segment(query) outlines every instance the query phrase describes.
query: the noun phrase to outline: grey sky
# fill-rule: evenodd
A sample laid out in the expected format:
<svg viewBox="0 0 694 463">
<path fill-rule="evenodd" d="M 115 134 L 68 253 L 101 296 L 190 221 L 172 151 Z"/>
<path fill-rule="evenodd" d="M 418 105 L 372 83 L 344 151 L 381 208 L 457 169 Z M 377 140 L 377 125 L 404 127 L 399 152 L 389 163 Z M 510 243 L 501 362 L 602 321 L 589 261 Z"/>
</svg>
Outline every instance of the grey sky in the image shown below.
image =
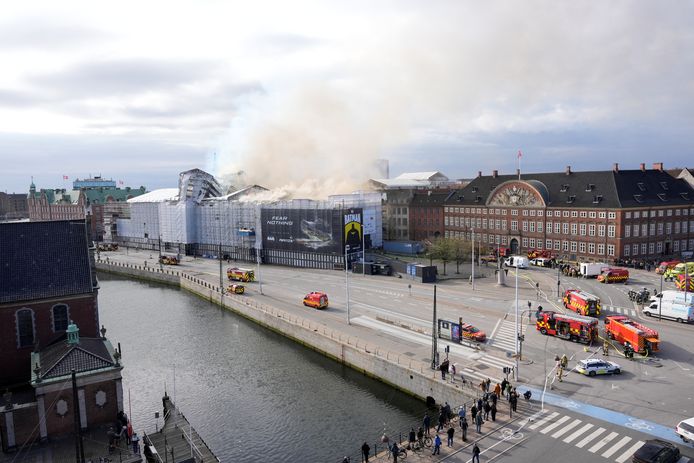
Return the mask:
<svg viewBox="0 0 694 463">
<path fill-rule="evenodd" d="M 147 188 L 175 186 L 179 171 L 198 166 L 220 176 L 243 169 L 252 181 L 314 194 L 316 175 L 334 190 L 349 190 L 371 174 L 371 161 L 386 156 L 391 162 L 391 171 L 441 170 L 453 178 L 476 176 L 477 171 L 514 171 L 517 151 L 523 150 L 523 171 L 608 169 L 616 161 L 625 168 L 661 161 L 668 167 L 691 165 L 694 121 L 694 33 L 688 21 L 694 16 L 694 1 L 647 1 L 575 2 L 548 0 L 472 2 L 360 1 L 237 2 L 195 1 L 15 2 L 0 17 L 0 165 L 0 190 L 25 192 L 33 175 L 38 188 L 66 187 L 61 176 L 78 177 L 97 174 Z"/>
</svg>

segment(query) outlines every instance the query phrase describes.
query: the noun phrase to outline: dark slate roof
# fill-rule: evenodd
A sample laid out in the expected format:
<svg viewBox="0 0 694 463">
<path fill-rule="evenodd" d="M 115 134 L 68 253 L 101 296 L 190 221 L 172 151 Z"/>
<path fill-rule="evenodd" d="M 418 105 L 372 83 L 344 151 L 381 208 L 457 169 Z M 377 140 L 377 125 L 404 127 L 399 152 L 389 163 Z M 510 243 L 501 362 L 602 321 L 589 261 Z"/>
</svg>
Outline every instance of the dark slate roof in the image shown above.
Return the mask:
<svg viewBox="0 0 694 463">
<path fill-rule="evenodd" d="M 0 303 L 5 303 L 89 293 L 93 292 L 87 235 L 84 221 L 71 220 L 67 221 L 25 222 L 0 223 L 0 296 Z"/>
<path fill-rule="evenodd" d="M 568 176 L 565 172 L 555 173 L 533 173 L 521 175 L 521 180 L 529 183 L 538 189 L 544 198 L 548 207 L 605 208 L 649 207 L 675 205 L 694 205 L 694 191 L 684 180 L 671 177 L 667 172 L 655 170 L 620 170 L 619 172 L 603 171 L 571 172 Z M 500 175 L 496 177 L 490 176 L 475 177 L 465 188 L 458 190 L 446 200 L 446 205 L 484 206 L 493 190 L 504 182 L 517 180 L 517 175 Z M 644 183 L 646 190 L 640 191 L 638 183 Z M 658 194 L 665 194 L 665 201 L 659 198 Z M 661 186 L 659 182 L 665 182 L 667 191 Z M 633 197 L 640 193 L 639 202 Z M 679 193 L 687 193 L 684 197 Z"/>
<path fill-rule="evenodd" d="M 80 338 L 79 344 L 73 345 L 67 343 L 65 337 L 50 345 L 39 353 L 41 370 L 39 375 L 43 379 L 52 378 L 69 375 L 74 368 L 77 373 L 105 368 L 114 367 L 115 362 L 105 344 L 105 340 L 100 338 Z"/>
<path fill-rule="evenodd" d="M 129 188 L 123 189 L 111 187 L 101 187 L 97 188 L 86 188 L 81 191 L 85 196 L 89 204 L 103 204 L 107 202 L 107 198 L 111 198 L 112 201 L 117 202 L 125 202 L 129 199 L 142 195 L 146 193 L 146 189 L 143 187 L 136 189 Z"/>
<path fill-rule="evenodd" d="M 455 193 L 455 191 L 447 191 L 443 192 L 415 192 L 415 193 L 411 201 L 410 206 L 415 207 L 422 207 L 443 206 L 445 202 L 449 197 Z"/>
</svg>

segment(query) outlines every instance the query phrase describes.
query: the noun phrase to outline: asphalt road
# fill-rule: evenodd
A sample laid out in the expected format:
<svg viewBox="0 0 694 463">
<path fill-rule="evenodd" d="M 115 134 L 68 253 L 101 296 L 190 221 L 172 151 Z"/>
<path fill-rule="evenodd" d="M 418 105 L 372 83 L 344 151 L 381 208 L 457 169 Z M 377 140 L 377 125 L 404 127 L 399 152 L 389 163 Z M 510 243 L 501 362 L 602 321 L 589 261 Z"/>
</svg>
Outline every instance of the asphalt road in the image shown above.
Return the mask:
<svg viewBox="0 0 694 463">
<path fill-rule="evenodd" d="M 625 359 L 620 351 L 611 350 L 609 359 L 622 365 L 622 375 L 589 378 L 572 371 L 559 383 L 553 373 L 555 355 L 567 354 L 571 369 L 580 358 L 601 357 L 601 344 L 590 347 L 539 334 L 528 318 L 528 300 L 533 314 L 539 303 L 546 309 L 564 310 L 557 293 L 557 272 L 551 269 L 531 268 L 519 272 L 518 309 L 522 321 L 519 325 L 525 337 L 522 347 L 522 358 L 517 361 L 519 390 L 531 388 L 536 399 L 546 391 L 549 406 L 554 412 L 568 414 L 567 424 L 581 418 L 575 429 L 597 420 L 593 427 L 631 438 L 609 458 L 615 461 L 631 446 L 651 435 L 678 441 L 672 429 L 679 420 L 694 416 L 694 326 L 642 317 L 637 306 L 628 300 L 628 289 L 660 288 L 660 276 L 633 269 L 628 284 L 600 284 L 597 280 L 560 277 L 561 291 L 571 288 L 586 290 L 601 298 L 604 314 L 626 314 L 659 331 L 662 349 L 651 358 Z M 385 346 L 418 360 L 430 363 L 433 304 L 433 285 L 417 283 L 407 277 L 363 276 L 334 271 L 261 266 L 262 295 L 259 282 L 246 284 L 247 295 L 268 304 L 309 317 L 324 324 L 377 340 Z M 476 383 L 488 377 L 495 381 L 503 379 L 502 367 L 515 365 L 516 295 L 514 270 L 510 270 L 505 287 L 497 287 L 493 278 L 478 279 L 474 292 L 467 280 L 447 280 L 437 285 L 437 317 L 452 320 L 462 319 L 486 332 L 489 340 L 476 348 L 452 344 L 449 356 L 468 381 Z M 555 452 L 564 461 L 582 461 L 592 453 L 564 440 L 565 436 L 552 437 L 553 433 L 523 431 L 523 435 L 530 439 L 520 439 L 504 454 L 515 455 L 510 461 L 528 461 L 541 455 L 546 462 L 548 453 Z M 186 257 L 180 268 L 198 274 L 214 284 L 219 282 L 219 262 L 208 259 L 191 259 Z M 156 253 L 131 251 L 127 254 L 122 251 L 103 253 L 100 257 L 140 264 L 156 265 Z M 331 303 L 327 310 L 319 311 L 302 306 L 302 298 L 308 291 L 326 291 Z M 439 340 L 439 352 L 442 357 L 446 342 Z M 647 435 L 634 430 L 635 422 Z M 664 283 L 664 289 L 672 289 L 673 283 Z M 347 307 L 347 287 L 349 287 L 349 311 Z M 240 262 L 241 267 L 256 267 Z"/>
</svg>

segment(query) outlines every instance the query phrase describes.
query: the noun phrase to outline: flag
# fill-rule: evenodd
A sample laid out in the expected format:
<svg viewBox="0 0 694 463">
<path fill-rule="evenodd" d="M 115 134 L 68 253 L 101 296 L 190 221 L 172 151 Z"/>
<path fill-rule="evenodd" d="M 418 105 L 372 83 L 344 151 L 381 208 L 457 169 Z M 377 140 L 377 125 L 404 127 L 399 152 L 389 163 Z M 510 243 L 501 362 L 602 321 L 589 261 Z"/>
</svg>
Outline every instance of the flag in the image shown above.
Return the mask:
<svg viewBox="0 0 694 463">
<path fill-rule="evenodd" d="M 522 157 L 522 153 L 520 149 L 518 152 L 518 158 L 520 159 Z"/>
<path fill-rule="evenodd" d="M 63 180 L 68 180 L 69 177 L 67 175 L 63 175 Z"/>
</svg>

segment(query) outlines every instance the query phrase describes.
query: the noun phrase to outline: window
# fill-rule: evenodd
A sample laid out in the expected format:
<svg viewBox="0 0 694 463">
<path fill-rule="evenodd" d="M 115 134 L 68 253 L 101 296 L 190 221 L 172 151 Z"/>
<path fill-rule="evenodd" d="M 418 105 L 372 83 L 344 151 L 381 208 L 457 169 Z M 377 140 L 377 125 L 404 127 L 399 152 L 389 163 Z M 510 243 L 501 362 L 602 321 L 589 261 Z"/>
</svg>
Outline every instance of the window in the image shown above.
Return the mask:
<svg viewBox="0 0 694 463">
<path fill-rule="evenodd" d="M 598 236 L 603 237 L 605 236 L 605 225 L 601 224 L 599 225 L 598 226 Z"/>
<path fill-rule="evenodd" d="M 624 256 L 630 256 L 630 252 L 631 246 L 629 245 L 624 245 L 624 250 L 623 252 Z"/>
<path fill-rule="evenodd" d="M 641 255 L 646 255 L 647 251 L 647 244 L 642 242 L 640 248 L 641 246 L 640 252 L 641 250 Z"/>
<path fill-rule="evenodd" d="M 658 235 L 662 235 L 663 231 L 663 223 L 658 223 L 657 225 L 657 229 Z"/>
<path fill-rule="evenodd" d="M 504 234 L 501 238 L 502 243 L 500 244 L 505 245 L 507 244 L 507 236 L 505 235 Z"/>
<path fill-rule="evenodd" d="M 530 222 L 529 223 L 529 231 L 531 232 L 535 232 L 535 223 L 536 222 L 532 221 Z"/>
<path fill-rule="evenodd" d="M 650 213 L 650 217 L 656 217 L 656 212 L 655 210 L 651 210 Z"/>
<path fill-rule="evenodd" d="M 688 222 L 687 221 L 683 221 L 681 225 L 682 233 L 687 233 L 688 226 Z"/>
<path fill-rule="evenodd" d="M 522 240 L 522 247 L 526 249 L 528 248 L 528 238 L 523 237 Z"/>
<path fill-rule="evenodd" d="M 636 211 L 633 213 L 633 217 L 636 219 L 640 218 L 640 211 Z"/>
<path fill-rule="evenodd" d="M 658 210 L 658 217 L 663 217 L 664 215 L 664 211 L 662 210 Z"/>
<path fill-rule="evenodd" d="M 672 215 L 672 210 L 670 209 L 668 209 L 666 215 L 669 217 L 673 216 Z"/>
<path fill-rule="evenodd" d="M 665 232 L 668 236 L 669 235 L 672 233 L 672 223 L 669 222 L 665 224 Z"/>
<path fill-rule="evenodd" d="M 540 239 L 538 239 L 536 243 L 537 248 L 538 250 L 542 250 L 543 248 L 543 241 Z"/>
<path fill-rule="evenodd" d="M 513 216 L 517 216 L 518 214 L 518 210 L 516 209 L 512 209 L 511 211 L 511 215 Z"/>
<path fill-rule="evenodd" d="M 601 243 L 597 245 L 597 251 L 598 255 L 604 255 L 605 251 L 605 245 Z"/>
<path fill-rule="evenodd" d="M 537 222 L 537 232 L 542 233 L 543 231 L 543 222 Z"/>
<path fill-rule="evenodd" d="M 585 211 L 580 211 L 580 217 L 582 218 L 586 218 L 587 216 L 587 212 Z"/>
<path fill-rule="evenodd" d="M 546 224 L 546 227 L 547 233 L 552 233 L 552 225 L 553 223 L 548 221 Z"/>
<path fill-rule="evenodd" d="M 632 249 L 632 253 L 635 257 L 636 256 L 638 255 L 639 245 L 637 244 L 633 244 Z"/>
<path fill-rule="evenodd" d="M 568 235 L 569 231 L 569 224 L 567 223 L 563 223 L 562 226 L 562 232 L 564 235 Z"/>
<path fill-rule="evenodd" d="M 598 217 L 601 219 L 605 219 L 606 217 L 606 212 L 602 211 L 600 213 L 599 211 Z"/>
<path fill-rule="evenodd" d="M 533 208 L 531 211 L 530 209 L 530 216 L 532 217 L 536 216 L 536 212 Z M 679 216 L 679 213 L 678 214 Z"/>
<path fill-rule="evenodd" d="M 551 250 L 552 248 L 552 241 L 551 239 L 547 239 L 545 243 L 546 246 L 545 247 L 546 249 Z"/>
<path fill-rule="evenodd" d="M 561 248 L 561 241 L 559 240 L 554 240 L 554 250 L 555 250 L 559 251 Z"/>
<path fill-rule="evenodd" d="M 608 215 L 608 219 L 612 220 L 616 219 L 616 212 L 609 212 Z"/>
<path fill-rule="evenodd" d="M 534 249 L 535 247 L 535 240 L 534 238 L 530 238 L 529 241 L 529 245 L 531 249 Z"/>
<path fill-rule="evenodd" d="M 514 220 L 512 220 L 511 223 L 511 231 L 518 231 L 518 221 Z"/>
<path fill-rule="evenodd" d="M 559 222 L 555 222 L 554 225 L 554 233 L 557 234 L 561 233 L 561 224 Z"/>
<path fill-rule="evenodd" d="M 596 243 L 590 242 L 588 244 L 588 253 L 591 254 L 595 254 L 595 244 Z"/>
<path fill-rule="evenodd" d="M 578 216 L 578 211 L 571 211 L 571 217 L 573 218 L 577 218 Z"/>
<path fill-rule="evenodd" d="M 571 235 L 576 235 L 577 233 L 578 224 L 576 223 L 571 223 Z"/>
<path fill-rule="evenodd" d="M 584 254 L 586 253 L 586 243 L 584 242 L 579 242 L 579 253 Z"/>
<path fill-rule="evenodd" d="M 570 249 L 573 253 L 577 252 L 577 242 L 573 241 L 570 244 Z"/>
<path fill-rule="evenodd" d="M 523 222 L 522 220 L 522 230 L 525 232 L 529 231 L 528 230 L 528 222 L 524 220 Z"/>
<path fill-rule="evenodd" d="M 663 243 L 661 242 L 657 242 L 656 245 L 656 251 L 657 253 L 661 253 L 663 249 Z"/>
<path fill-rule="evenodd" d="M 503 220 L 501 221 L 502 229 L 502 230 L 506 230 L 508 226 L 507 220 Z"/>
<path fill-rule="evenodd" d="M 18 347 L 25 347 L 34 345 L 34 312 L 30 309 L 21 309 L 16 312 L 16 325 L 18 340 Z"/>
<path fill-rule="evenodd" d="M 588 228 L 588 232 L 589 236 L 595 236 L 595 224 L 589 224 Z"/>
<path fill-rule="evenodd" d="M 542 210 L 538 210 L 537 212 L 537 216 L 539 217 L 543 217 L 544 211 Z"/>
<path fill-rule="evenodd" d="M 444 225 L 447 226 L 449 225 L 449 218 L 450 217 L 446 216 L 444 218 Z"/>
<path fill-rule="evenodd" d="M 496 219 L 495 222 L 495 226 L 494 228 L 498 230 L 499 229 L 501 229 L 501 225 L 500 220 Z"/>
<path fill-rule="evenodd" d="M 624 234 L 625 238 L 629 238 L 631 235 L 631 226 L 627 225 L 626 225 L 624 229 Z"/>
<path fill-rule="evenodd" d="M 68 309 L 67 305 L 63 304 L 58 304 L 52 308 L 52 313 L 53 331 L 57 333 L 59 332 L 61 333 L 67 330 L 68 322 Z"/>
<path fill-rule="evenodd" d="M 607 245 L 607 255 L 610 256 L 614 256 L 615 254 L 615 246 L 613 245 Z"/>
<path fill-rule="evenodd" d="M 590 211 L 589 214 L 589 218 L 594 218 L 592 219 L 596 218 L 596 212 L 594 211 Z"/>
<path fill-rule="evenodd" d="M 680 222 L 675 222 L 674 225 L 675 234 L 679 234 L 680 232 Z"/>
<path fill-rule="evenodd" d="M 580 226 L 580 234 L 581 236 L 585 236 L 586 234 L 586 225 L 585 223 L 581 223 Z"/>
<path fill-rule="evenodd" d="M 647 224 L 642 224 L 641 227 L 641 236 L 648 236 L 648 229 Z"/>
<path fill-rule="evenodd" d="M 628 219 L 632 218 L 631 217 L 631 212 L 626 212 L 625 214 L 625 218 Z M 614 213 L 609 213 L 612 214 Z M 626 253 L 625 254 L 626 256 Z"/>
<path fill-rule="evenodd" d="M 653 254 L 654 252 L 655 244 L 652 242 L 648 244 L 648 254 Z"/>
<path fill-rule="evenodd" d="M 522 211 L 522 215 L 524 216 L 528 216 L 528 211 L 529 210 L 525 209 Z"/>
<path fill-rule="evenodd" d="M 680 241 L 678 240 L 674 240 L 673 243 L 673 251 L 677 252 L 681 249 L 679 249 Z"/>
<path fill-rule="evenodd" d="M 649 232 L 650 236 L 655 236 L 655 223 L 651 223 L 649 227 Z M 661 225 L 660 223 L 659 225 Z"/>
<path fill-rule="evenodd" d="M 565 211 L 567 210 L 563 211 L 562 215 L 564 216 L 562 217 L 568 218 L 569 216 L 569 211 Z"/>
<path fill-rule="evenodd" d="M 562 241 L 562 250 L 565 252 L 569 251 L 569 242 L 567 241 Z"/>
</svg>

